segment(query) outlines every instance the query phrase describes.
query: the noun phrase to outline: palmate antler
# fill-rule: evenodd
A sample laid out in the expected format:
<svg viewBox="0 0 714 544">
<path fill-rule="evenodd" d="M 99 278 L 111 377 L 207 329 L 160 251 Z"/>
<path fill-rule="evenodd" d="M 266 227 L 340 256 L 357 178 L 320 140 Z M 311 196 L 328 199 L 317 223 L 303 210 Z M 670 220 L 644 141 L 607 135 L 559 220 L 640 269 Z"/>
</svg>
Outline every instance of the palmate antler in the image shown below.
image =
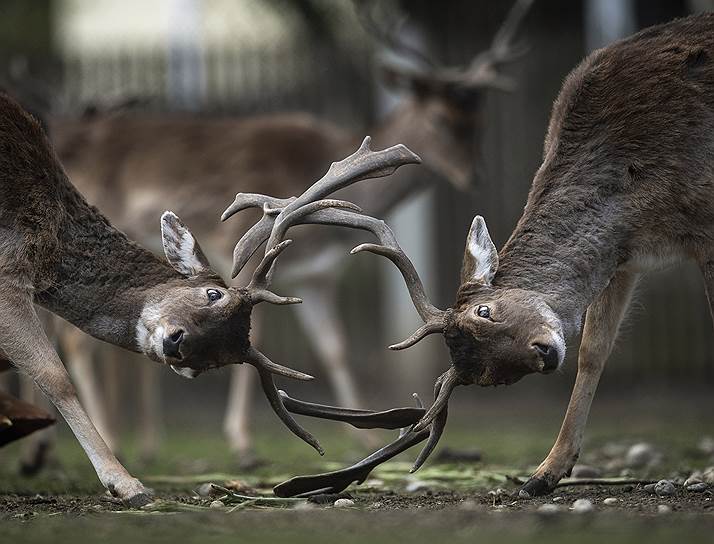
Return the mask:
<svg viewBox="0 0 714 544">
<path fill-rule="evenodd" d="M 388 243 L 391 233 L 384 223 L 360 214 L 360 208 L 351 203 L 339 200 L 325 199 L 331 193 L 362 180 L 390 175 L 400 166 L 422 162 L 418 156 L 401 144 L 376 152 L 369 149 L 370 139 L 368 136 L 356 152 L 343 160 L 332 164 L 326 174 L 300 196 L 287 199 L 281 199 L 259 194 L 237 194 L 235 200 L 222 215 L 222 220 L 226 220 L 236 213 L 247 208 L 261 207 L 264 215 L 241 239 L 235 247 L 232 277 L 236 277 L 254 253 L 266 242 L 266 250 L 263 258 L 254 271 L 250 282 L 243 290 L 253 305 L 262 302 L 282 305 L 300 303 L 299 298 L 279 296 L 270 290 L 272 271 L 277 258 L 291 244 L 291 240 L 284 239 L 289 227 L 301 224 L 328 224 L 369 230 L 381 234 L 378 238 Z M 315 437 L 299 425 L 290 414 L 274 383 L 273 374 L 300 380 L 311 380 L 312 376 L 275 364 L 254 347 L 249 347 L 242 361 L 250 364 L 258 370 L 262 388 L 273 410 L 291 431 L 314 448 L 322 455 L 324 451 Z"/>
</svg>

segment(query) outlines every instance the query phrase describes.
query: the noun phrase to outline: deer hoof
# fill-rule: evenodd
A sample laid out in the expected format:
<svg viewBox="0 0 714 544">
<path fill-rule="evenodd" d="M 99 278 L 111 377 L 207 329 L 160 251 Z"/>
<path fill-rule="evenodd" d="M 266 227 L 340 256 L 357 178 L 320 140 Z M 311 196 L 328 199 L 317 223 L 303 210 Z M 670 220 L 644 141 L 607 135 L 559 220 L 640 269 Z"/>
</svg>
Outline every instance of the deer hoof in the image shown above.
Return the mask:
<svg viewBox="0 0 714 544">
<path fill-rule="evenodd" d="M 139 493 L 123 501 L 126 506 L 130 508 L 140 508 L 149 504 L 153 502 L 153 498 L 147 493 Z"/>
<path fill-rule="evenodd" d="M 518 495 L 520 499 L 525 499 L 550 494 L 555 488 L 555 483 L 547 474 L 541 477 L 531 477 L 521 488 Z"/>
</svg>

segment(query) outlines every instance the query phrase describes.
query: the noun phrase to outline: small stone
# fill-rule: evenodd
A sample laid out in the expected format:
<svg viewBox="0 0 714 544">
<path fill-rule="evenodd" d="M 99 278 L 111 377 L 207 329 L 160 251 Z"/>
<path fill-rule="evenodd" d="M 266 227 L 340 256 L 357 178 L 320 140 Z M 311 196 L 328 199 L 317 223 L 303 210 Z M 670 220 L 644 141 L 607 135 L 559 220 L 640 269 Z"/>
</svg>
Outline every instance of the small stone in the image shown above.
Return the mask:
<svg viewBox="0 0 714 544">
<path fill-rule="evenodd" d="M 343 498 L 336 500 L 333 505 L 334 507 L 339 508 L 346 508 L 353 507 L 355 504 L 354 500 Z"/>
<path fill-rule="evenodd" d="M 714 437 L 708 436 L 704 436 L 700 441 L 698 445 L 699 451 L 705 455 L 714 455 Z"/>
<path fill-rule="evenodd" d="M 483 509 L 482 505 L 471 499 L 467 499 L 460 502 L 458 506 L 460 510 L 472 511 L 481 510 Z"/>
<path fill-rule="evenodd" d="M 586 479 L 591 478 L 597 478 L 602 475 L 602 471 L 598 468 L 582 464 L 576 464 L 573 468 L 571 474 L 572 478 Z"/>
<path fill-rule="evenodd" d="M 210 508 L 222 508 L 225 506 L 223 502 L 220 500 L 215 500 L 210 503 Z"/>
<path fill-rule="evenodd" d="M 690 485 L 686 487 L 687 491 L 694 492 L 702 492 L 707 490 L 709 486 L 710 485 L 705 482 L 698 482 L 700 483 L 695 483 Z"/>
<path fill-rule="evenodd" d="M 559 503 L 563 502 L 564 498 L 561 496 L 555 496 L 557 497 L 553 497 L 552 500 L 553 503 Z"/>
<path fill-rule="evenodd" d="M 427 491 L 431 489 L 428 483 L 423 481 L 415 480 L 408 483 L 405 489 L 408 493 L 413 493 L 421 491 Z"/>
<path fill-rule="evenodd" d="M 594 510 L 594 505 L 590 500 L 586 499 L 578 499 L 572 504 L 571 510 L 576 513 L 586 513 L 590 512 Z"/>
<path fill-rule="evenodd" d="M 702 483 L 703 481 L 701 472 L 696 471 L 685 480 L 682 485 L 687 488 L 692 485 Z"/>
<path fill-rule="evenodd" d="M 667 480 L 661 480 L 655 484 L 654 489 L 655 494 L 659 496 L 669 496 L 674 495 L 676 490 L 674 485 L 671 481 Z"/>
<path fill-rule="evenodd" d="M 603 504 L 610 506 L 616 505 L 619 501 L 619 499 L 613 497 L 609 497 L 603 500 Z"/>
<path fill-rule="evenodd" d="M 625 461 L 626 465 L 632 468 L 640 468 L 654 464 L 659 460 L 660 455 L 651 444 L 641 442 L 630 447 L 625 457 Z"/>
<path fill-rule="evenodd" d="M 541 514 L 550 515 L 556 514 L 561 511 L 561 507 L 557 504 L 553 504 L 545 503 L 537 508 L 537 512 Z"/>
<path fill-rule="evenodd" d="M 664 504 L 660 504 L 657 508 L 657 512 L 660 514 L 667 514 L 671 512 L 671 507 L 669 506 Z"/>
<path fill-rule="evenodd" d="M 199 496 L 204 497 L 214 496 L 222 493 L 219 492 L 214 488 L 212 483 L 202 483 L 196 490 L 196 492 Z"/>
</svg>

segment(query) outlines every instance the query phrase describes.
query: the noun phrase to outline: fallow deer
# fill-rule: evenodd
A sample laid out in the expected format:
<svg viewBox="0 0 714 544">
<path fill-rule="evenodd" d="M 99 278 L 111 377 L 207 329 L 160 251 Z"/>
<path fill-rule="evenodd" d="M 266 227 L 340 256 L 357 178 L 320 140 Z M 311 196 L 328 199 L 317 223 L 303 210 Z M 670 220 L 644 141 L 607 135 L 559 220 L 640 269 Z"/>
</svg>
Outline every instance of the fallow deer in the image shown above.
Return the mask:
<svg viewBox="0 0 714 544">
<path fill-rule="evenodd" d="M 370 151 L 368 137 L 356 153 L 331 166 L 326 175 L 299 197 L 272 201 L 263 204 L 264 217 L 249 233 L 270 224 L 269 244 L 247 287 L 228 287 L 214 271 L 190 230 L 171 211 L 161 216 L 161 230 L 166 262 L 135 243 L 113 227 L 71 184 L 39 124 L 6 94 L 0 94 L 0 361 L 10 361 L 19 371 L 29 375 L 61 413 L 87 454 L 103 486 L 130 505 L 143 505 L 150 501 L 148 490 L 127 472 L 101 438 L 79 402 L 70 379 L 40 323 L 35 310 L 35 303 L 67 320 L 94 337 L 146 356 L 170 367 L 181 376 L 192 378 L 207 370 L 233 364 L 248 363 L 257 369 L 262 387 L 274 411 L 291 431 L 322 454 L 320 443 L 294 420 L 283 404 L 273 379 L 274 375 L 307 381 L 311 376 L 276 364 L 251 345 L 249 336 L 251 309 L 262 301 L 280 305 L 300 303 L 300 299 L 280 296 L 269 290 L 275 261 L 291 242 L 284 237 L 290 226 L 305 223 L 341 224 L 342 208 L 358 210 L 353 204 L 323 198 L 333 192 L 363 179 L 389 175 L 402 165 L 419 162 L 419 158 L 401 144 L 379 152 Z M 249 236 L 235 246 L 235 255 L 257 251 Z M 256 197 L 238 194 L 234 206 L 251 205 Z"/>
<path fill-rule="evenodd" d="M 523 214 L 505 246 L 497 253 L 482 217 L 475 216 L 468 235 L 455 306 L 444 311 L 430 304 L 411 263 L 392 239 L 381 237 L 379 245 L 365 244 L 352 251 L 371 251 L 391 259 L 401 270 L 424 326 L 392 349 L 405 349 L 429 334 L 442 333 L 451 355 L 451 367 L 435 382 L 435 401 L 423 417 L 395 442 L 352 467 L 328 474 L 295 478 L 276 487 L 276 494 L 287 495 L 309 493 L 316 489 L 342 490 L 353 481 L 362 481 L 374 466 L 428 438 L 412 470 L 421 466 L 438 441 L 446 423 L 448 398 L 456 386 L 472 384 L 488 386 L 513 383 L 530 373 L 552 374 L 564 363 L 566 339 L 582 332 L 575 384 L 561 430 L 550 453 L 519 491 L 521 498 L 551 492 L 560 479 L 569 474 L 579 455 L 588 414 L 598 383 L 639 277 L 647 272 L 690 258 L 700 266 L 714 320 L 714 27 L 714 14 L 691 16 L 645 30 L 589 55 L 566 79 L 555 103 L 545 140 L 542 166 L 537 170 Z"/>
<path fill-rule="evenodd" d="M 219 230 L 212 219 L 235 190 L 237 182 L 243 191 L 285 195 L 300 192 L 337 156 L 345 155 L 359 140 L 331 123 L 307 114 L 277 114 L 241 119 L 128 113 L 98 114 L 82 120 L 56 120 L 49 125 L 61 159 L 76 186 L 120 228 L 152 249 L 160 250 L 160 240 L 151 234 L 157 212 L 169 206 L 192 225 L 219 272 L 229 274 L 231 265 L 225 259 L 236 233 L 248 226 L 243 220 Z M 388 65 L 382 75 L 391 84 L 410 91 L 395 111 L 370 131 L 379 146 L 402 142 L 421 156 L 427 169 L 464 190 L 472 179 L 485 91 L 511 89 L 514 83 L 499 71 L 524 53 L 523 44 L 514 44 L 515 35 L 533 0 L 517 0 L 489 49 L 478 54 L 466 69 L 446 68 L 395 38 L 394 23 L 380 24 L 373 9 L 359 12 L 366 28 L 386 47 L 412 59 L 412 68 Z M 339 404 L 353 407 L 361 404 L 349 370 L 345 333 L 338 310 L 333 262 L 341 252 L 328 239 L 321 254 L 304 259 L 290 255 L 290 282 L 298 295 L 314 302 L 297 309 L 297 315 L 327 372 Z M 349 196 L 370 214 L 381 217 L 434 180 L 424 172 L 406 169 L 397 173 L 389 183 L 366 190 L 357 185 Z M 233 373 L 225 427 L 231 448 L 246 459 L 252 444 L 248 430 L 252 373 L 236 368 Z M 100 396 L 92 392 L 87 377 L 91 369 L 84 365 L 77 372 L 83 398 L 93 407 L 89 414 L 98 421 L 107 420 L 108 414 L 100 415 Z M 86 361 L 94 350 L 78 337 L 68 342 L 70 361 Z M 335 236 L 324 231 L 317 236 Z M 111 444 L 117 440 L 108 433 Z"/>
</svg>

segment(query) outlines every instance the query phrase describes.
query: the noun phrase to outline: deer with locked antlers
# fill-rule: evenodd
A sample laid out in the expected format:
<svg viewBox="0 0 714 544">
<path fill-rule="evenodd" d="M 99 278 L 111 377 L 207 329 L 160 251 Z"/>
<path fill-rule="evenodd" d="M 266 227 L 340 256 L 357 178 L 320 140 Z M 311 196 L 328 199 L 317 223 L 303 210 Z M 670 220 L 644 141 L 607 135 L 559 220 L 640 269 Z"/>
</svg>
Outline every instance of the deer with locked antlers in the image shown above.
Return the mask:
<svg viewBox="0 0 714 544">
<path fill-rule="evenodd" d="M 316 223 L 355 226 L 341 219 L 345 210 L 360 210 L 351 203 L 323 198 L 331 193 L 362 179 L 389 175 L 402 165 L 419 162 L 419 158 L 401 144 L 377 153 L 370 150 L 368 138 L 354 155 L 333 165 L 321 180 L 297 199 L 261 201 L 264 217 L 234 248 L 238 268 L 244 255 L 256 253 L 256 233 L 268 238 L 265 254 L 245 287 L 230 287 L 212 270 L 198 242 L 175 214 L 166 211 L 161 218 L 161 230 L 166 262 L 119 233 L 95 208 L 89 205 L 69 181 L 38 123 L 7 95 L 0 95 L 0 361 L 10 361 L 18 370 L 30 376 L 61 413 L 91 461 L 103 486 L 132 506 L 149 502 L 148 490 L 119 463 L 95 429 L 78 400 L 71 381 L 38 320 L 34 305 L 42 306 L 95 337 L 168 365 L 179 375 L 192 378 L 210 369 L 245 362 L 255 367 L 271 407 L 291 431 L 322 453 L 319 442 L 296 422 L 285 407 L 273 379 L 274 375 L 301 380 L 312 379 L 309 375 L 276 364 L 251 345 L 249 337 L 251 310 L 262 301 L 278 305 L 300 303 L 300 299 L 280 296 L 269 290 L 274 263 L 291 242 L 284 235 L 293 224 Z M 253 195 L 239 195 L 227 213 L 257 203 Z"/>
<path fill-rule="evenodd" d="M 204 249 L 222 275 L 230 274 L 230 261 L 226 259 L 236 234 L 249 226 L 242 217 L 219 229 L 213 219 L 235 192 L 236 179 L 242 191 L 289 195 L 299 193 L 338 156 L 344 156 L 357 145 L 359 139 L 328 122 L 306 114 L 275 114 L 242 119 L 213 118 L 179 115 L 136 114 L 128 111 L 95 115 L 79 120 L 57 119 L 50 122 L 50 132 L 64 166 L 79 189 L 121 229 L 156 251 L 161 251 L 161 240 L 153 234 L 156 214 L 168 207 L 175 210 L 200 236 Z M 504 66 L 523 56 L 524 46 L 515 42 L 516 33 L 533 0 L 517 0 L 489 49 L 479 53 L 467 68 L 445 67 L 401 41 L 394 22 L 373 2 L 359 10 L 360 18 L 373 37 L 400 57 L 411 59 L 410 67 L 385 64 L 382 75 L 387 83 L 408 92 L 395 111 L 371 130 L 377 145 L 386 146 L 401 142 L 422 156 L 426 169 L 399 171 L 388 183 L 367 190 L 356 185 L 348 196 L 373 216 L 383 216 L 435 179 L 424 174 L 427 170 L 459 189 L 467 189 L 472 178 L 485 94 L 491 90 L 510 90 L 515 84 L 501 72 Z M 319 232 L 321 252 L 304 258 L 296 253 L 283 257 L 291 262 L 286 280 L 299 295 L 314 302 L 296 309 L 296 314 L 330 380 L 339 405 L 356 406 L 361 404 L 348 365 L 347 339 L 338 309 L 334 261 L 344 252 L 335 248 L 335 233 Z M 62 344 L 82 398 L 93 418 L 113 446 L 119 441 L 111 431 L 111 414 L 100 405 L 107 400 L 95 391 L 97 380 L 90 380 L 92 345 L 72 331 L 65 333 Z M 248 428 L 253 374 L 240 367 L 233 370 L 225 426 L 230 446 L 243 461 L 251 457 L 252 442 Z M 144 389 L 144 425 L 154 416 L 156 391 Z M 142 433 L 150 438 L 147 450 L 155 446 L 153 431 Z M 253 328 L 260 334 L 260 314 L 254 316 Z M 146 367 L 140 380 L 155 381 Z"/>
<path fill-rule="evenodd" d="M 567 78 L 554 106 L 545 141 L 542 166 L 536 172 L 525 210 L 513 233 L 499 254 L 490 238 L 483 217 L 475 217 L 468 234 L 455 306 L 443 311 L 430 304 L 412 265 L 390 235 L 378 232 L 379 243 L 359 246 L 353 252 L 368 251 L 387 257 L 401 270 L 416 308 L 426 325 L 392 349 L 405 349 L 430 334 L 442 334 L 451 354 L 451 366 L 435 383 L 435 401 L 427 411 L 420 407 L 383 414 L 366 422 L 376 426 L 405 426 L 398 439 L 354 466 L 327 474 L 296 477 L 276 487 L 275 493 L 285 496 L 342 490 L 354 481 L 363 481 L 372 468 L 421 441 L 428 440 L 412 470 L 422 465 L 439 440 L 446 424 L 448 400 L 456 386 L 474 384 L 489 386 L 514 383 L 530 373 L 551 374 L 564 363 L 566 339 L 582 332 L 575 385 L 559 435 L 550 453 L 518 493 L 525 498 L 550 492 L 569 473 L 578 458 L 591 402 L 638 278 L 648 271 L 690 258 L 699 264 L 714 319 L 714 13 L 685 18 L 645 30 L 588 56 Z M 347 421 L 351 415 L 337 410 L 330 417 Z M 311 408 L 297 402 L 297 408 L 310 414 Z M 286 407 L 293 401 L 285 396 Z"/>
</svg>

